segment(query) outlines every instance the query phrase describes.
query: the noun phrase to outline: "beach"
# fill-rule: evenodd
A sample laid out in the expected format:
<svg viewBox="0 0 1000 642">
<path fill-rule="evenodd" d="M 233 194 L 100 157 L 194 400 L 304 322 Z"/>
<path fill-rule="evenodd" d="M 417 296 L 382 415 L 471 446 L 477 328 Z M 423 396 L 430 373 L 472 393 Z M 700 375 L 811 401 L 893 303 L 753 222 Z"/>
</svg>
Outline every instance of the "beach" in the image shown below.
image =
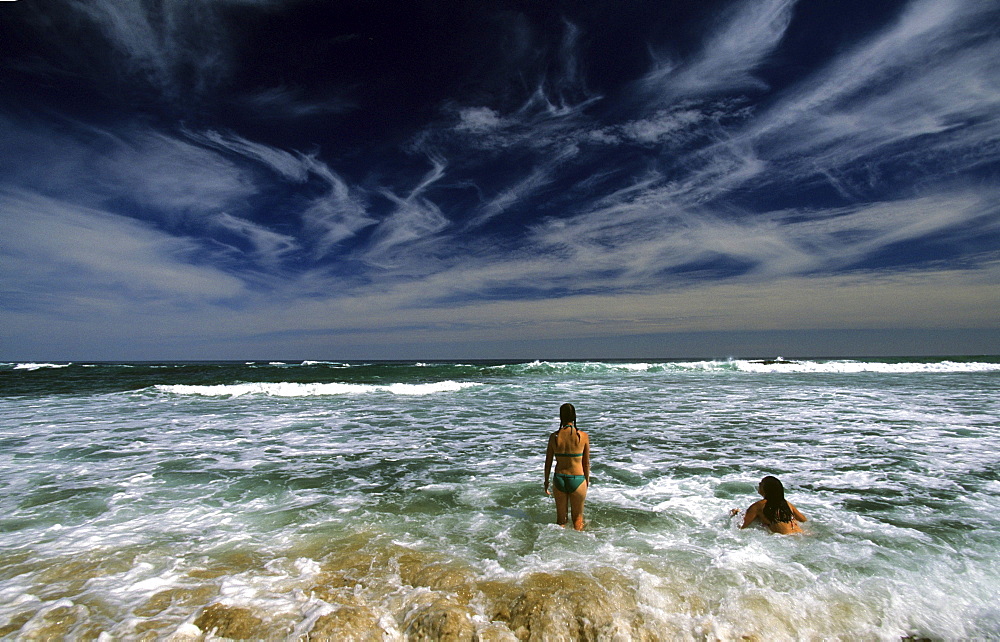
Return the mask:
<svg viewBox="0 0 1000 642">
<path fill-rule="evenodd" d="M 951 358 L 397 362 L 9 363 L 0 367 L 0 636 L 12 639 L 301 639 L 658 640 L 982 638 L 1000 637 L 1000 402 L 1000 357 Z M 571 401 L 592 441 L 592 482 L 586 505 L 587 529 L 579 533 L 556 526 L 553 502 L 542 490 L 546 436 L 558 427 L 558 406 Z M 809 518 L 803 535 L 779 536 L 755 526 L 741 531 L 730 511 L 753 503 L 762 476 L 779 476 L 791 501 Z"/>
</svg>

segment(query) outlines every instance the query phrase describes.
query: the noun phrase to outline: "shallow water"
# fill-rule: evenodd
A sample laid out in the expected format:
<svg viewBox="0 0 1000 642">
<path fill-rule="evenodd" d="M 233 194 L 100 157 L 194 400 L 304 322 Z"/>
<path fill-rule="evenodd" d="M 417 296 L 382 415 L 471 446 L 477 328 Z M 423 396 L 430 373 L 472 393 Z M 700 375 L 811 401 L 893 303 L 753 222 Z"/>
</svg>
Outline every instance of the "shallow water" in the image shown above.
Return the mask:
<svg viewBox="0 0 1000 642">
<path fill-rule="evenodd" d="M 77 638 L 328 637 L 343 639 L 771 639 L 898 639 L 906 635 L 948 639 L 1000 637 L 1000 611 L 993 598 L 1000 584 L 1000 365 L 995 358 L 950 360 L 869 360 L 796 362 L 568 363 L 6 364 L 0 371 L 0 636 Z M 560 529 L 541 486 L 545 439 L 564 400 L 577 405 L 580 428 L 591 432 L 593 473 L 583 534 Z M 804 536 L 775 536 L 755 527 L 740 532 L 728 510 L 752 503 L 760 476 L 780 476 L 792 501 L 810 518 Z"/>
</svg>

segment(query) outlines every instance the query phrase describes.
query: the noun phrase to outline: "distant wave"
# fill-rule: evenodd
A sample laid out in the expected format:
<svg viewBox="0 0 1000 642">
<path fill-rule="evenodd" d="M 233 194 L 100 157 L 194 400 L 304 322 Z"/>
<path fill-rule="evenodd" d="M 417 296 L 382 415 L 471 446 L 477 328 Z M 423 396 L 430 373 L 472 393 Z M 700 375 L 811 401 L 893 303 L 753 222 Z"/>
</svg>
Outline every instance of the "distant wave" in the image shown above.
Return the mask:
<svg viewBox="0 0 1000 642">
<path fill-rule="evenodd" d="M 270 383 L 266 382 L 214 385 L 158 385 L 153 388 L 158 391 L 172 394 L 235 397 L 249 395 L 258 395 L 282 397 L 302 397 L 386 392 L 399 395 L 424 395 L 447 392 L 453 392 L 481 384 L 469 382 L 444 381 L 440 382 L 419 384 L 406 384 L 400 383 L 384 385 L 341 383 L 296 383 L 288 382 Z"/>
<path fill-rule="evenodd" d="M 620 362 L 584 361 L 536 361 L 530 363 L 512 364 L 493 366 L 492 369 L 508 371 L 517 374 L 578 374 L 616 372 L 678 372 L 696 370 L 733 370 L 737 369 L 729 362 L 723 361 L 682 362 L 636 362 L 632 363 Z"/>
<path fill-rule="evenodd" d="M 46 368 L 66 368 L 73 364 L 34 363 L 18 363 L 13 366 L 13 370 L 36 370 Z"/>
<path fill-rule="evenodd" d="M 351 367 L 351 364 L 335 361 L 309 360 L 299 362 L 272 361 L 268 362 L 248 361 L 244 362 L 244 365 L 252 367 L 286 367 L 309 366 L 317 366 L 319 365 L 343 368 Z"/>
<path fill-rule="evenodd" d="M 900 362 L 886 361 L 831 360 L 827 361 L 791 360 L 779 358 L 773 359 L 746 360 L 742 359 L 677 362 L 643 362 L 625 363 L 592 361 L 572 362 L 545 361 L 493 366 L 497 369 L 526 374 L 550 372 L 554 374 L 580 374 L 610 372 L 714 372 L 781 373 L 835 373 L 839 374 L 870 373 L 904 374 L 911 373 L 948 373 L 1000 371 L 1000 362 L 927 361 Z"/>
<path fill-rule="evenodd" d="M 885 373 L 896 374 L 919 373 L 946 373 L 1000 371 L 1000 363 L 943 361 L 935 362 L 893 362 L 839 360 L 833 361 L 774 361 L 768 360 L 746 361 L 732 361 L 738 371 L 750 372 L 836 373 L 840 374 L 861 373 Z"/>
</svg>

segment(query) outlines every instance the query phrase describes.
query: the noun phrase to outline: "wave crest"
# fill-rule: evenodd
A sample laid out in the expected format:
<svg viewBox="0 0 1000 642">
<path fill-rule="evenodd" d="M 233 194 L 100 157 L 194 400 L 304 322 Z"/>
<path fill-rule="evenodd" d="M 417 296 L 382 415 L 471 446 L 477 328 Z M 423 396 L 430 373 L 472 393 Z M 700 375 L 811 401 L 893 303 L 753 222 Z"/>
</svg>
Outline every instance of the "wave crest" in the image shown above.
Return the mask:
<svg viewBox="0 0 1000 642">
<path fill-rule="evenodd" d="M 170 394 L 233 397 L 252 395 L 283 397 L 303 397 L 387 392 L 399 395 L 424 395 L 449 392 L 454 392 L 480 384 L 469 382 L 444 381 L 432 383 L 412 384 L 399 383 L 382 385 L 346 383 L 324 383 L 264 382 L 212 385 L 154 385 L 155 390 Z"/>
<path fill-rule="evenodd" d="M 820 373 L 843 374 L 863 373 L 916 374 L 1000 371 L 1000 363 L 995 362 L 937 361 L 919 361 L 903 362 L 847 360 L 789 360 L 779 357 L 775 359 L 740 359 L 658 362 L 542 361 L 493 367 L 519 374 L 577 374 L 627 372 L 645 373 L 724 372 L 768 373 Z"/>
<path fill-rule="evenodd" d="M 13 366 L 12 370 L 35 370 L 49 368 L 56 369 L 68 367 L 73 364 L 68 363 L 64 364 L 44 363 L 18 363 Z"/>
</svg>

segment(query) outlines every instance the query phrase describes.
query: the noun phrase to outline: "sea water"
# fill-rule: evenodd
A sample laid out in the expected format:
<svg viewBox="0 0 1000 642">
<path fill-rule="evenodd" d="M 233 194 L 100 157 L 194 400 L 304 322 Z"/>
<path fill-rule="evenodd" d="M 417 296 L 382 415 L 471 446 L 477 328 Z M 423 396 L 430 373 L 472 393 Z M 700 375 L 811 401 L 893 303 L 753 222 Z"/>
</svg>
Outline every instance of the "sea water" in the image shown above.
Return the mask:
<svg viewBox="0 0 1000 642">
<path fill-rule="evenodd" d="M 1000 358 L 942 359 L 658 362 L 278 363 L 9 363 L 0 366 L 0 636 L 30 639 L 307 639 L 640 640 L 998 638 L 1000 627 Z M 592 474 L 583 533 L 557 527 L 553 501 L 542 492 L 544 449 L 562 402 L 573 402 L 592 443 Z M 779 476 L 791 501 L 809 518 L 803 535 L 777 536 L 757 526 L 740 531 L 730 509 L 750 505 L 763 475 Z"/>
</svg>

